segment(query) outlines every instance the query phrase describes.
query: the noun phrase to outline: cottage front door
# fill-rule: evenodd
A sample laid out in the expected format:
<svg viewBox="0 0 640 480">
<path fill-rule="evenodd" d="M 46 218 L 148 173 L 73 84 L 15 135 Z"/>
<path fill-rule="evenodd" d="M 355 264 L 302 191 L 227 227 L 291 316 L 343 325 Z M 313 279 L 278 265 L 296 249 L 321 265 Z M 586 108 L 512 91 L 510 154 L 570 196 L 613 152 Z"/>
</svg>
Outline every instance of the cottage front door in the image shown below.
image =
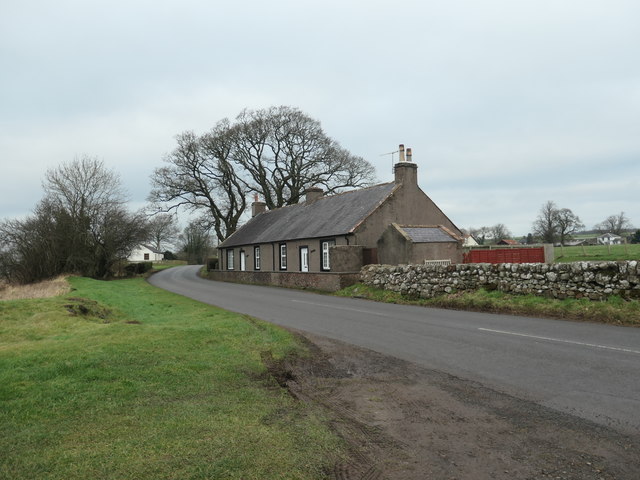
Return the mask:
<svg viewBox="0 0 640 480">
<path fill-rule="evenodd" d="M 245 257 L 245 253 L 242 249 L 239 253 L 240 253 L 240 269 L 241 271 L 245 271 L 246 269 Z"/>
<path fill-rule="evenodd" d="M 309 270 L 309 254 L 308 247 L 304 246 L 306 247 L 300 247 L 300 271 L 303 272 L 308 272 Z"/>
</svg>

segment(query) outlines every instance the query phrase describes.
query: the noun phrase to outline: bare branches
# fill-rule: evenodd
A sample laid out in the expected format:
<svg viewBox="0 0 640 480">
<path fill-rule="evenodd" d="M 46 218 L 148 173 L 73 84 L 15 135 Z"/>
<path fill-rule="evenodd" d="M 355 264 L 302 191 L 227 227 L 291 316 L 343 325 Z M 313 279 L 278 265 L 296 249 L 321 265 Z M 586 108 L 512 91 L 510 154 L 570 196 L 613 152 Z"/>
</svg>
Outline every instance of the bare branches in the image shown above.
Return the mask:
<svg viewBox="0 0 640 480">
<path fill-rule="evenodd" d="M 84 157 L 50 170 L 46 173 L 43 185 L 47 196 L 37 205 L 32 215 L 23 220 L 7 221 L 0 223 L 0 237 L 2 241 L 0 248 L 0 273 L 13 280 L 24 283 L 44 279 L 64 273 L 79 273 L 83 275 L 103 278 L 110 274 L 114 264 L 127 256 L 135 245 L 146 238 L 146 219 L 140 214 L 131 214 L 124 207 L 125 199 L 121 189 L 119 177 L 105 168 L 102 162 L 89 157 Z"/>
<path fill-rule="evenodd" d="M 196 219 L 190 222 L 179 237 L 180 245 L 180 249 L 184 254 L 189 264 L 204 264 L 212 248 L 212 244 L 209 232 L 209 226 L 201 220 Z"/>
<path fill-rule="evenodd" d="M 567 208 L 561 208 L 556 213 L 557 231 L 560 238 L 560 244 L 564 245 L 566 240 L 570 239 L 573 234 L 585 228 L 584 225 L 578 216 L 569 209 Z"/>
<path fill-rule="evenodd" d="M 208 210 L 212 219 L 212 227 L 220 240 L 236 230 L 240 218 L 246 209 L 247 190 L 244 184 L 238 177 L 229 161 L 229 150 L 226 123 L 223 121 L 207 134 L 198 137 L 192 132 L 186 132 L 176 137 L 179 146 L 164 160 L 169 165 L 155 170 L 152 178 L 152 189 L 149 198 L 161 211 L 170 211 L 183 206 L 190 210 Z"/>
<path fill-rule="evenodd" d="M 469 234 L 477 241 L 479 245 L 486 245 L 499 242 L 501 240 L 511 238 L 512 235 L 508 228 L 502 223 L 499 223 L 492 226 L 484 226 L 477 228 L 473 227 L 469 228 Z"/>
<path fill-rule="evenodd" d="M 299 110 L 282 106 L 264 110 L 244 111 L 238 116 L 232 130 L 233 147 L 232 152 L 232 161 L 238 165 L 248 177 L 246 183 L 248 188 L 264 196 L 266 205 L 271 209 L 299 202 L 307 188 L 315 186 L 323 187 L 330 194 L 349 187 L 360 187 L 370 185 L 375 179 L 373 167 L 363 159 L 352 155 L 324 133 L 319 122 L 311 118 Z"/>
<path fill-rule="evenodd" d="M 538 216 L 533 224 L 533 234 L 541 238 L 544 243 L 554 243 L 557 236 L 557 205 L 552 201 L 547 201 L 541 208 Z"/>
<path fill-rule="evenodd" d="M 43 183 L 43 187 L 46 195 L 60 207 L 65 209 L 75 218 L 88 215 L 92 215 L 106 208 L 123 205 L 126 199 L 121 187 L 120 178 L 115 172 L 106 169 L 103 161 L 88 156 L 84 156 L 47 171 Z"/>
<path fill-rule="evenodd" d="M 288 107 L 273 107 L 265 110 L 246 110 L 240 113 L 233 124 L 225 118 L 209 132 L 199 137 L 192 132 L 185 132 L 177 137 L 177 147 L 165 160 L 167 165 L 156 170 L 152 177 L 153 188 L 149 198 L 162 212 L 184 207 L 191 210 L 205 210 L 210 215 L 212 227 L 220 241 L 235 231 L 247 206 L 246 199 L 249 193 L 255 192 L 262 196 L 268 208 L 273 209 L 299 202 L 308 187 L 321 186 L 330 194 L 346 188 L 367 186 L 374 181 L 374 168 L 361 157 L 353 156 L 323 132 L 320 123 L 298 110 Z"/>
<path fill-rule="evenodd" d="M 567 208 L 558 208 L 554 201 L 547 201 L 541 208 L 538 216 L 533 224 L 533 234 L 541 238 L 544 243 L 554 243 L 557 241 L 564 245 L 565 241 L 571 238 L 572 235 L 585 227 L 579 217 Z"/>
<path fill-rule="evenodd" d="M 490 227 L 490 233 L 493 238 L 495 242 L 499 242 L 500 240 L 507 239 L 511 238 L 512 235 L 509 229 L 502 223 L 498 223 Z"/>
<path fill-rule="evenodd" d="M 596 225 L 595 229 L 603 233 L 609 232 L 614 234 L 619 235 L 624 231 L 633 227 L 630 220 L 626 215 L 624 211 L 623 211 L 616 215 L 611 215 L 601 222 Z"/>
<path fill-rule="evenodd" d="M 170 245 L 174 246 L 179 234 L 179 228 L 177 224 L 176 219 L 173 215 L 167 214 L 157 214 L 148 221 L 149 239 L 152 245 L 156 250 L 160 251 Z"/>
</svg>

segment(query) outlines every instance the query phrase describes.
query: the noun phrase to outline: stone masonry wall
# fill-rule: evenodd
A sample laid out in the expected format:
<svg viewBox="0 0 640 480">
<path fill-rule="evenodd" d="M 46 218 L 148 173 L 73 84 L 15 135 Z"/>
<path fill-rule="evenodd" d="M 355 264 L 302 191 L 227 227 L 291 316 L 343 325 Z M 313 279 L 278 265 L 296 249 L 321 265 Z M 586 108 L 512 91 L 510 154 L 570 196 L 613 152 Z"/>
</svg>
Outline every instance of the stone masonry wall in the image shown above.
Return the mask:
<svg viewBox="0 0 640 480">
<path fill-rule="evenodd" d="M 325 272 L 321 273 L 291 272 L 269 272 L 241 271 L 211 270 L 202 276 L 213 280 L 238 283 L 284 287 L 291 288 L 308 288 L 331 292 L 339 290 L 357 282 L 359 276 L 357 272 L 351 273 L 343 273 Z"/>
<path fill-rule="evenodd" d="M 482 288 L 518 294 L 531 294 L 562 299 L 567 298 L 588 298 L 594 300 L 601 300 L 613 295 L 634 299 L 640 298 L 640 262 L 634 261 L 625 262 L 584 262 L 549 264 L 459 264 L 445 266 L 429 265 L 369 265 L 362 268 L 361 275 L 362 282 L 368 285 L 409 295 L 428 298 L 447 293 L 466 290 L 476 290 Z"/>
</svg>

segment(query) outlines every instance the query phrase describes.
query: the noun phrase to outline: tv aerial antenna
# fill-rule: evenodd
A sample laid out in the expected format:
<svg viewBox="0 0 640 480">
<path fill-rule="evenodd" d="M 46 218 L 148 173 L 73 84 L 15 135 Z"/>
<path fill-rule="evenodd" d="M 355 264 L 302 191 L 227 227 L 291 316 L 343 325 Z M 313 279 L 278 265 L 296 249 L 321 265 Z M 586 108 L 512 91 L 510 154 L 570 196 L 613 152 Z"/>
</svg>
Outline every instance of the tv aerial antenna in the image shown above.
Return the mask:
<svg viewBox="0 0 640 480">
<path fill-rule="evenodd" d="M 394 155 L 399 153 L 399 150 L 395 150 L 395 151 L 390 152 L 378 155 L 380 156 L 384 156 L 391 155 L 391 172 L 393 175 L 394 171 Z"/>
</svg>

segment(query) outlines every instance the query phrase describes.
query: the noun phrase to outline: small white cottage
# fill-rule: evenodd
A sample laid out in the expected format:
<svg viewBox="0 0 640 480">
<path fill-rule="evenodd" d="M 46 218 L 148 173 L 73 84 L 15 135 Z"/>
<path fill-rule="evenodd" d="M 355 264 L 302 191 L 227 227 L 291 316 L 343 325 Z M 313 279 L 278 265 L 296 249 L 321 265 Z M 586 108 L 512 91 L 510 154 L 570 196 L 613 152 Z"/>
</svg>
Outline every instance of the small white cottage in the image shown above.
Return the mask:
<svg viewBox="0 0 640 480">
<path fill-rule="evenodd" d="M 619 245 L 623 243 L 623 240 L 621 236 L 611 233 L 605 233 L 605 234 L 598 236 L 597 239 L 598 244 L 605 245 Z"/>
<path fill-rule="evenodd" d="M 164 254 L 156 249 L 150 246 L 144 245 L 140 245 L 133 249 L 127 260 L 131 262 L 154 261 L 160 261 L 164 260 Z"/>
</svg>

